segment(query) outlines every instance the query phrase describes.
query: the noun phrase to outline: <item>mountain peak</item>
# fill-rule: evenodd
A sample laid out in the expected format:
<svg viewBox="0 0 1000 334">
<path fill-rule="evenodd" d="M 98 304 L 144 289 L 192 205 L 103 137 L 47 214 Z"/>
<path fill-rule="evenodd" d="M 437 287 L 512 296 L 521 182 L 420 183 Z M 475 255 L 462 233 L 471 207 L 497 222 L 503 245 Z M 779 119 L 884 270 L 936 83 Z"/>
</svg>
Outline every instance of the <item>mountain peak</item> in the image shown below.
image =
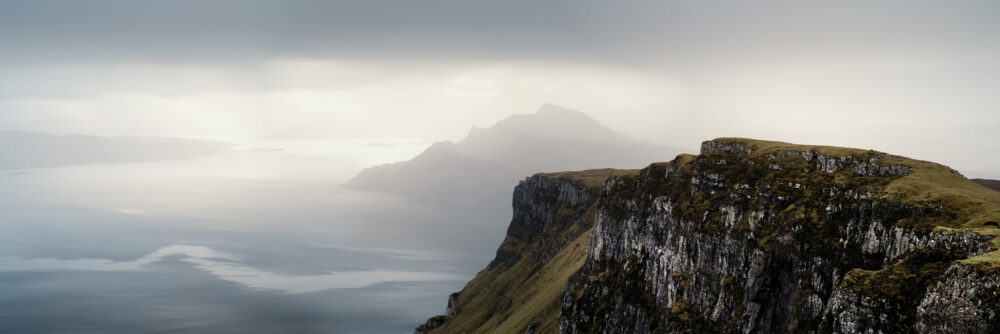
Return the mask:
<svg viewBox="0 0 1000 334">
<path fill-rule="evenodd" d="M 585 141 L 590 142 L 596 140 L 606 142 L 614 142 L 623 141 L 626 137 L 603 125 L 586 113 L 547 103 L 540 107 L 535 113 L 525 114 L 515 114 L 499 121 L 494 125 L 481 131 L 471 131 L 469 139 L 474 140 L 490 136 L 499 136 L 504 138 L 521 137 L 561 138 L 565 140 Z"/>
<path fill-rule="evenodd" d="M 575 170 L 599 168 L 638 168 L 646 165 L 651 161 L 670 159 L 684 150 L 647 144 L 627 137 L 604 126 L 585 113 L 546 103 L 535 113 L 512 115 L 487 128 L 473 127 L 465 138 L 458 142 L 437 142 L 412 160 L 365 169 L 345 185 L 356 189 L 382 191 L 405 195 L 413 199 L 438 203 L 503 203 L 499 200 L 494 202 L 475 202 L 486 199 L 507 198 L 509 187 L 525 175 L 546 171 Z M 481 184 L 488 179 L 491 185 Z"/>
<path fill-rule="evenodd" d="M 556 121 L 573 122 L 583 122 L 603 126 L 596 120 L 586 113 L 550 103 L 546 103 L 539 108 L 534 114 L 521 115 L 526 118 L 543 119 Z"/>
<path fill-rule="evenodd" d="M 586 115 L 585 113 L 550 103 L 544 103 L 536 112 L 537 114 L 558 113 L 570 113 L 575 114 Z"/>
</svg>

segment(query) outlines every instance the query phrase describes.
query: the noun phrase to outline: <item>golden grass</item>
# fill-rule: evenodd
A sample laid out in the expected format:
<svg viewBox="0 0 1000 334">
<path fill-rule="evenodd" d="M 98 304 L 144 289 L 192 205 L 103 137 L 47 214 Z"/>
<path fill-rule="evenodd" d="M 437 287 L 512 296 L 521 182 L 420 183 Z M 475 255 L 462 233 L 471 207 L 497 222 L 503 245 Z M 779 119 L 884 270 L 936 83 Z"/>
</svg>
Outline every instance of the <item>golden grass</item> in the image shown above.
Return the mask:
<svg viewBox="0 0 1000 334">
<path fill-rule="evenodd" d="M 789 151 L 815 151 L 824 155 L 831 156 L 837 156 L 854 155 L 877 151 L 863 149 L 816 145 L 793 144 L 784 142 L 760 140 L 746 138 L 725 137 L 712 140 L 713 141 L 722 141 L 727 142 L 740 143 L 754 149 L 754 154 L 763 153 L 781 153 Z"/>
<path fill-rule="evenodd" d="M 931 162 L 890 155 L 872 150 L 815 145 L 803 145 L 772 141 L 757 140 L 744 138 L 718 138 L 713 141 L 741 143 L 753 149 L 755 154 L 778 154 L 790 151 L 814 151 L 827 156 L 837 157 L 849 155 L 858 156 L 865 154 L 883 155 L 882 164 L 899 164 L 909 167 L 911 171 L 909 175 L 893 180 L 884 190 L 883 198 L 902 198 L 904 202 L 916 203 L 935 202 L 955 209 L 958 217 L 946 226 L 974 229 L 989 221 L 1000 222 L 1000 192 L 994 191 L 973 182 L 944 165 Z"/>
<path fill-rule="evenodd" d="M 537 177 L 568 178 L 582 182 L 585 186 L 590 187 L 603 188 L 605 180 L 610 176 L 615 176 L 636 175 L 640 170 L 628 170 L 607 168 L 605 169 L 594 169 L 579 171 L 570 171 L 550 173 L 538 173 L 533 175 Z"/>
<path fill-rule="evenodd" d="M 526 257 L 508 269 L 497 268 L 480 272 L 463 290 L 459 298 L 460 313 L 430 333 L 520 333 L 533 323 L 539 323 L 534 333 L 559 333 L 558 315 L 561 309 L 564 285 L 572 275 L 578 271 L 586 259 L 586 250 L 592 232 L 589 228 L 542 266 Z M 509 301 L 510 305 L 497 305 Z"/>
</svg>

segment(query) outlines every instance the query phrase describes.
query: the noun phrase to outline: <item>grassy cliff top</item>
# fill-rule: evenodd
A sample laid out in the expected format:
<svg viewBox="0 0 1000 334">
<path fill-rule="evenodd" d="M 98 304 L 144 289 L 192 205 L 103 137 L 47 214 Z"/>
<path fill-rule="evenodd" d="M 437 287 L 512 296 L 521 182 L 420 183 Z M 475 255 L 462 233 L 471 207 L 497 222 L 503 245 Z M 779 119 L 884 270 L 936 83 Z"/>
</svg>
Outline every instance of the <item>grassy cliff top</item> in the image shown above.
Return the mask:
<svg viewBox="0 0 1000 334">
<path fill-rule="evenodd" d="M 940 223 L 935 229 L 946 231 L 954 231 L 963 230 L 994 237 L 992 243 L 994 251 L 962 261 L 962 262 L 996 267 L 1000 265 L 1000 229 L 997 225 L 1000 220 L 1000 193 L 969 180 L 953 169 L 937 163 L 891 155 L 873 150 L 813 145 L 803 145 L 743 138 L 718 138 L 704 143 L 702 154 L 714 144 L 716 149 L 722 145 L 730 154 L 747 154 L 747 157 L 788 156 L 787 152 L 804 152 L 809 151 L 836 158 L 848 156 L 864 160 L 876 158 L 879 164 L 895 164 L 907 167 L 908 171 L 905 175 L 893 178 L 882 190 L 881 198 L 898 200 L 908 203 L 920 204 L 931 203 L 947 207 L 956 215 L 949 221 Z M 690 156 L 682 159 L 678 157 L 677 164 L 686 164 L 693 160 Z"/>
<path fill-rule="evenodd" d="M 751 154 L 773 154 L 791 151 L 801 152 L 804 151 L 812 151 L 829 156 L 834 156 L 857 155 L 867 153 L 882 153 L 873 150 L 817 145 L 810 145 L 796 144 L 783 142 L 731 137 L 721 137 L 706 142 L 727 143 L 740 143 L 754 150 Z"/>
<path fill-rule="evenodd" d="M 599 188 L 603 188 L 605 180 L 610 176 L 621 176 L 634 175 L 638 174 L 639 170 L 628 170 L 607 168 L 605 169 L 594 169 L 578 171 L 569 171 L 549 173 L 538 173 L 532 176 L 537 177 L 566 178 L 578 181 L 588 187 Z"/>
<path fill-rule="evenodd" d="M 955 209 L 957 214 L 956 220 L 950 226 L 971 229 L 982 229 L 987 222 L 1000 222 L 1000 192 L 994 191 L 969 180 L 956 171 L 946 166 L 936 163 L 892 155 L 872 150 L 814 145 L 803 145 L 743 138 L 718 138 L 705 143 L 730 144 L 740 144 L 751 150 L 749 156 L 783 155 L 787 152 L 814 152 L 830 157 L 839 157 L 850 156 L 862 159 L 878 158 L 880 164 L 894 164 L 906 166 L 909 170 L 907 175 L 893 179 L 884 189 L 883 198 L 899 198 L 906 202 L 923 203 L 938 203 Z"/>
<path fill-rule="evenodd" d="M 1000 192 L 994 191 L 969 180 L 953 169 L 937 163 L 903 157 L 872 150 L 818 145 L 807 145 L 742 138 L 718 138 L 703 143 L 702 155 L 706 154 L 706 144 L 728 145 L 729 154 L 743 155 L 747 158 L 755 158 L 764 159 L 768 156 L 776 156 L 778 161 L 786 157 L 788 152 L 814 152 L 831 158 L 850 157 L 862 161 L 868 161 L 874 158 L 881 165 L 902 165 L 909 169 L 905 176 L 893 177 L 881 191 L 881 197 L 911 203 L 936 203 L 952 208 L 956 215 L 955 219 L 944 226 L 950 228 L 960 228 L 972 230 L 982 230 L 987 234 L 993 234 L 993 227 L 984 225 L 989 222 L 1000 222 Z M 598 169 L 534 174 L 538 177 L 566 178 L 578 181 L 588 187 L 603 188 L 605 179 L 610 176 L 633 176 L 639 174 L 640 170 Z M 696 161 L 699 156 L 681 154 L 670 163 L 681 169 Z M 846 171 L 838 171 L 838 178 L 863 177 L 852 175 Z M 667 164 L 665 161 L 653 165 Z M 812 173 L 824 173 L 819 170 Z"/>
<path fill-rule="evenodd" d="M 703 143 L 701 155 L 680 154 L 673 161 L 652 163 L 651 167 L 672 164 L 679 170 L 691 168 L 696 161 L 707 154 L 732 154 L 742 160 L 772 161 L 779 164 L 790 159 L 803 159 L 798 155 L 790 157 L 789 152 L 810 152 L 832 158 L 848 157 L 861 162 L 875 161 L 879 165 L 901 165 L 907 168 L 905 174 L 894 176 L 867 176 L 857 175 L 847 168 L 842 168 L 831 174 L 836 180 L 843 181 L 845 185 L 850 184 L 849 180 L 856 178 L 880 179 L 877 196 L 888 200 L 927 206 L 942 205 L 955 215 L 946 221 L 935 221 L 938 230 L 964 230 L 995 237 L 994 242 L 998 251 L 987 254 L 1000 260 L 1000 229 L 992 225 L 1000 221 L 1000 193 L 971 181 L 949 167 L 936 163 L 888 154 L 874 150 L 816 145 L 806 145 L 742 138 L 718 138 Z M 640 170 L 593 169 L 580 171 L 535 174 L 535 176 L 574 179 L 589 187 L 603 188 L 605 179 L 610 176 L 637 176 Z M 815 175 L 824 172 L 817 169 L 801 176 Z"/>
</svg>

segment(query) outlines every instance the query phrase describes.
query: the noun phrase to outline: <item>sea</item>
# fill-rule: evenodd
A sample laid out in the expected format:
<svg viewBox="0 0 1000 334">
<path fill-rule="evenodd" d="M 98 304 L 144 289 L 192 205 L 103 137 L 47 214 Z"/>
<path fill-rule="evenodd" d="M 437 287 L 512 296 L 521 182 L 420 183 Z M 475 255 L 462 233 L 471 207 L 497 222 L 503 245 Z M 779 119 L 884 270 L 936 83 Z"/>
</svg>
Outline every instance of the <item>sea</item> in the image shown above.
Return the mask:
<svg viewBox="0 0 1000 334">
<path fill-rule="evenodd" d="M 458 290 L 491 260 L 511 216 L 509 204 L 490 208 L 431 205 L 387 194 L 351 190 L 339 186 L 366 166 L 410 159 L 429 145 L 407 138 L 351 138 L 347 139 L 259 139 L 234 141 L 234 148 L 222 154 L 162 161 L 92 164 L 0 171 L 0 333 L 409 333 L 427 318 L 445 311 L 447 295 Z"/>
</svg>

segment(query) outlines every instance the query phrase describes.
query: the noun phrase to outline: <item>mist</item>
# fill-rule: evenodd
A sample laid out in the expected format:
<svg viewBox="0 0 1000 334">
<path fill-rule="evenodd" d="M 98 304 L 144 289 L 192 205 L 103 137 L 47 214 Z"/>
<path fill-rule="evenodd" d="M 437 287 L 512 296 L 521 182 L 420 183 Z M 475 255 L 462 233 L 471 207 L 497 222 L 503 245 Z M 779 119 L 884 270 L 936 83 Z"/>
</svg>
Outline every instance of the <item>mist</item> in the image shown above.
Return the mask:
<svg viewBox="0 0 1000 334">
<path fill-rule="evenodd" d="M 512 114 L 529 112 L 548 102 L 590 113 L 598 121 L 630 136 L 665 146 L 694 147 L 704 139 L 734 136 L 878 149 L 941 162 L 972 175 L 989 176 L 1000 170 L 1000 159 L 973 153 L 999 150 L 996 129 L 1000 121 L 991 93 L 999 87 L 998 65 L 997 4 L 985 0 L 944 4 L 930 1 L 892 1 L 835 5 L 777 1 L 764 5 L 724 2 L 694 4 L 637 2 L 620 6 L 588 1 L 539 4 L 515 1 L 499 5 L 474 5 L 451 1 L 366 3 L 332 2 L 216 2 L 210 5 L 181 1 L 140 5 L 121 1 L 101 1 L 84 4 L 35 1 L 2 4 L 0 43 L 0 129 L 36 131 L 59 134 L 265 138 L 409 137 L 428 142 L 461 140 L 470 126 L 486 127 Z"/>
<path fill-rule="evenodd" d="M 382 151 L 385 159 L 404 158 L 427 145 L 370 146 L 394 140 L 374 138 L 366 140 L 291 141 L 279 140 L 249 142 L 223 153 L 166 160 L 92 163 L 13 170 L 0 174 L 0 276 L 5 293 L 0 299 L 0 332 L 75 332 L 102 331 L 151 332 L 171 330 L 261 332 L 287 331 L 326 332 L 407 332 L 426 315 L 440 308 L 440 297 L 460 288 L 491 256 L 501 238 L 510 209 L 446 208 L 414 203 L 398 196 L 350 191 L 337 186 L 377 157 L 357 152 Z"/>
<path fill-rule="evenodd" d="M 1000 84 L 1000 6 L 994 1 L 900 1 L 825 3 L 719 1 L 691 3 L 640 1 L 615 2 L 583 1 L 476 3 L 453 1 L 101 1 L 42 1 L 0 1 L 0 292 L 0 332 L 407 332 L 428 317 L 443 312 L 447 295 L 458 290 L 493 257 L 511 219 L 511 192 L 521 179 L 536 173 L 611 167 L 634 169 L 696 151 L 702 141 L 723 136 L 872 149 L 945 164 L 969 177 L 1000 179 L 1000 111 L 995 96 Z M 547 108 L 571 112 L 545 114 Z"/>
</svg>

